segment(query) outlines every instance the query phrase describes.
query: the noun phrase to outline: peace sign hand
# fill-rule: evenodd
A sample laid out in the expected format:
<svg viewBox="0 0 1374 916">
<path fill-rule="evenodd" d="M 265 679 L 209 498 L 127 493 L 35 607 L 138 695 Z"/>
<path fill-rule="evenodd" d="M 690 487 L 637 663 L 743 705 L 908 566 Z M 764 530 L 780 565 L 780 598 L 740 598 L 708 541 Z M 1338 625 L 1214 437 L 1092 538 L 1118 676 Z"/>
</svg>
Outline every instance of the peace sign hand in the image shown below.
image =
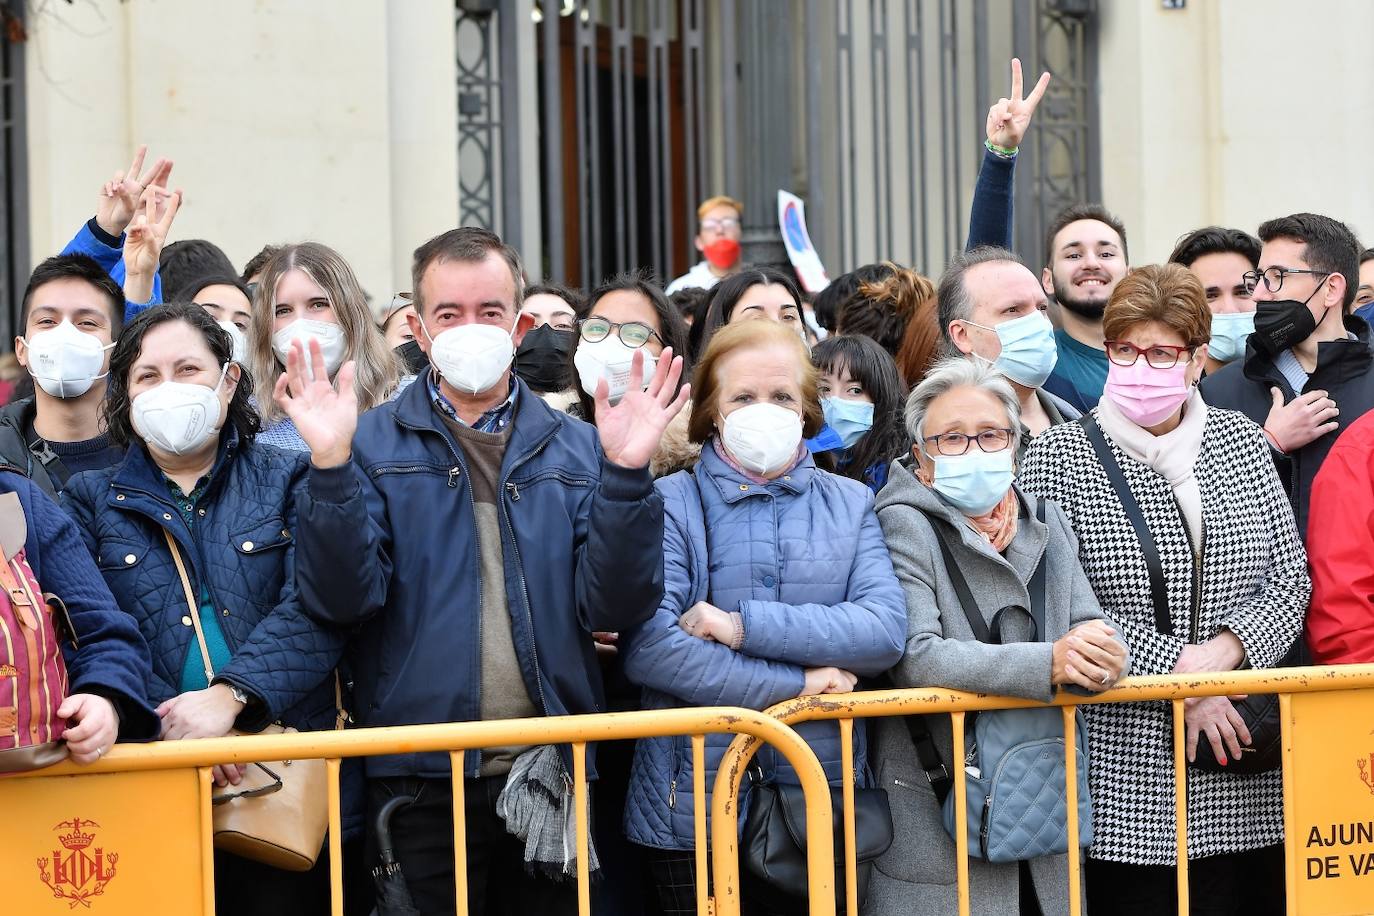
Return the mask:
<svg viewBox="0 0 1374 916">
<path fill-rule="evenodd" d="M 1012 77 L 1011 98 L 1002 98 L 989 109 L 986 128 L 988 142 L 1006 149 L 1017 149 L 1050 82 L 1050 73 L 1044 72 L 1028 97 L 1022 98 L 1023 83 L 1021 62 L 1016 57 L 1011 60 Z"/>
<path fill-rule="evenodd" d="M 149 277 L 157 271 L 161 253 L 182 200 L 182 190 L 169 193 L 157 186 L 150 186 L 144 191 L 141 202 L 143 210 L 129 226 L 123 256 L 128 276 Z M 145 298 L 135 298 L 131 301 L 142 302 Z"/>
<path fill-rule="evenodd" d="M 123 234 L 138 212 L 144 191 L 153 186 L 165 190 L 173 165 L 172 159 L 160 158 L 145 172 L 140 175 L 147 152 L 147 146 L 140 144 L 127 171 L 117 171 L 113 179 L 103 185 L 97 199 L 96 222 L 101 229 L 112 236 L 117 237 Z"/>
</svg>

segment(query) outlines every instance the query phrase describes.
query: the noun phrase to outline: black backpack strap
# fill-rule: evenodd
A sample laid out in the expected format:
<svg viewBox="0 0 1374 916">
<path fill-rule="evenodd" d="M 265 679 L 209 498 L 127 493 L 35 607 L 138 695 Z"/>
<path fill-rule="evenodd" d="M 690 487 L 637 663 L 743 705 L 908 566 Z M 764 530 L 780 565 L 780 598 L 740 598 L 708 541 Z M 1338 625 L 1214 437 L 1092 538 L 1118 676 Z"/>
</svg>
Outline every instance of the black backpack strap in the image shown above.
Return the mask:
<svg viewBox="0 0 1374 916">
<path fill-rule="evenodd" d="M 935 533 L 945 567 L 957 596 L 964 614 L 977 639 L 985 643 L 995 643 L 1000 640 L 995 639 L 982 615 L 965 578 L 953 557 L 943 523 L 932 522 L 932 528 Z"/>
<path fill-rule="evenodd" d="M 1157 631 L 1171 637 L 1174 633 L 1168 606 L 1167 590 L 1161 562 L 1156 543 L 1145 521 L 1143 514 L 1105 437 L 1092 414 L 1085 414 L 1079 421 L 1121 503 L 1138 539 L 1146 563 Z"/>
<path fill-rule="evenodd" d="M 943 805 L 953 788 L 953 778 L 941 757 L 928 727 L 926 716 L 922 714 L 903 717 L 915 747 L 919 763 L 929 781 L 939 804 Z"/>
<path fill-rule="evenodd" d="M 1047 640 L 1046 617 L 1046 561 L 1043 554 L 1028 583 L 1028 590 L 1030 598 L 1030 612 L 1035 628 L 1035 641 Z M 1044 499 L 1036 497 L 1035 517 L 1043 525 L 1046 521 L 1046 504 Z M 1047 541 L 1046 553 L 1049 551 Z"/>
</svg>

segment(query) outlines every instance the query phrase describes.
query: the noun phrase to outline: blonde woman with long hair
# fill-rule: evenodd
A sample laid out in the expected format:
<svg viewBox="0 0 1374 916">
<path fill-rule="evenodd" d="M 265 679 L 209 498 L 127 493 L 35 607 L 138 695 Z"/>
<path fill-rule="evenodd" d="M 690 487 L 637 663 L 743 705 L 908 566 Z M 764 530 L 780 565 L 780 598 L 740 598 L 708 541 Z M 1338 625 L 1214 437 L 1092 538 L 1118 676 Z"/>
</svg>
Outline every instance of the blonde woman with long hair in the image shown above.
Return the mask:
<svg viewBox="0 0 1374 916">
<path fill-rule="evenodd" d="M 349 360 L 356 361 L 355 388 L 360 413 L 387 401 L 396 391 L 402 372 L 400 363 L 375 323 L 363 291 L 351 267 L 336 251 L 315 241 L 283 246 L 265 266 L 254 296 L 249 361 L 255 385 L 255 402 L 263 421 L 262 442 L 291 450 L 308 450 L 291 421 L 279 410 L 272 393 L 294 339 L 318 339 L 331 380 L 339 367 Z"/>
</svg>

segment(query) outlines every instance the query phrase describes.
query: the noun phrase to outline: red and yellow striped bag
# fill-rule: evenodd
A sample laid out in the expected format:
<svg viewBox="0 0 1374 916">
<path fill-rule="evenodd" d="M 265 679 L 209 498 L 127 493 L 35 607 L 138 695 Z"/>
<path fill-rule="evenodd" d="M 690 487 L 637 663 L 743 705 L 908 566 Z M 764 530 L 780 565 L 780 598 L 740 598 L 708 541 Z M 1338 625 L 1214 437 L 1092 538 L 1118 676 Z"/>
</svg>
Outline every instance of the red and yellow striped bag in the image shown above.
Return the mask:
<svg viewBox="0 0 1374 916">
<path fill-rule="evenodd" d="M 59 638 L 59 628 L 69 632 L 65 607 L 55 596 L 44 595 L 24 555 L 27 524 L 18 497 L 13 493 L 0 495 L 0 642 L 0 774 L 43 767 L 64 760 L 68 753 L 62 738 L 67 723 L 55 714 L 67 696 L 68 678 Z"/>
</svg>

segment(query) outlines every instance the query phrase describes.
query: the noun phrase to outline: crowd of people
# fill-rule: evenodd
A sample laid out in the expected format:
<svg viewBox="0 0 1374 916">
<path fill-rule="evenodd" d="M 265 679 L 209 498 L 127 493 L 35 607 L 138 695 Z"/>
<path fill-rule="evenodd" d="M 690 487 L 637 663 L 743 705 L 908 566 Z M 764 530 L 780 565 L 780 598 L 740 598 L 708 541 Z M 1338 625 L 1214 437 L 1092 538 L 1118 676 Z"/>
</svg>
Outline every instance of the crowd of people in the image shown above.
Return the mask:
<svg viewBox="0 0 1374 916">
<path fill-rule="evenodd" d="M 0 413 L 0 491 L 19 495 L 33 575 L 66 602 L 79 642 L 69 655 L 66 751 L 89 763 L 119 740 L 197 739 L 282 725 L 303 730 L 505 719 L 700 705 L 753 707 L 873 685 L 934 686 L 1034 699 L 1109 689 L 1124 676 L 1374 661 L 1374 352 L 1364 315 L 1374 304 L 1374 257 L 1338 219 L 1299 212 L 1246 229 L 1207 227 L 1185 233 L 1166 264 L 1130 266 L 1125 227 L 1099 204 L 1072 206 L 1049 226 L 1042 265 L 1029 265 L 1011 250 L 1014 162 L 1049 75 L 1024 95 L 1016 62 L 1011 94 L 991 107 L 966 248 L 934 279 L 891 261 L 861 266 L 811 296 L 787 267 L 741 263 L 741 203 L 714 196 L 698 209 L 700 263 L 665 288 L 643 271 L 614 276 L 588 292 L 530 280 L 517 252 L 486 228 L 453 228 L 415 249 L 410 288 L 372 305 L 347 261 L 324 243 L 269 244 L 240 271 L 210 241 L 168 241 L 181 200 L 165 158 L 148 165 L 144 149 L 97 194 L 97 210 L 66 249 L 32 271 L 14 351 L 28 378 Z M 1186 703 L 1188 855 L 1194 913 L 1280 913 L 1284 899 L 1282 773 L 1249 761 L 1259 738 L 1234 697 Z M 1089 914 L 1158 914 L 1176 907 L 1172 709 L 1162 702 L 1085 706 L 1093 822 L 1085 872 Z M 575 913 L 568 746 L 492 747 L 463 755 L 468 897 L 473 913 Z M 637 915 L 695 913 L 694 751 L 687 737 L 593 746 L 595 912 Z M 947 716 L 916 726 L 893 719 L 852 724 L 858 788 L 885 790 L 895 841 L 868 864 L 864 913 L 953 913 L 957 859 L 933 770 L 962 770 Z M 349 913 L 371 910 L 363 874 L 378 861 L 377 812 L 398 798 L 389 840 L 422 913 L 454 912 L 453 777 L 448 753 L 410 753 L 347 763 L 343 789 Z M 285 872 L 221 850 L 214 861 L 219 913 L 326 913 L 328 857 L 309 872 Z M 1060 913 L 1069 906 L 1065 854 L 971 865 L 973 913 Z M 798 727 L 836 786 L 846 752 L 835 722 Z M 742 796 L 797 781 L 784 759 L 764 750 Z M 747 912 L 804 912 L 805 899 L 749 894 Z M 708 793 L 729 736 L 705 739 Z M 546 832 L 520 834 L 511 811 L 534 806 Z M 217 787 L 240 785 L 242 766 L 215 767 Z"/>
</svg>

